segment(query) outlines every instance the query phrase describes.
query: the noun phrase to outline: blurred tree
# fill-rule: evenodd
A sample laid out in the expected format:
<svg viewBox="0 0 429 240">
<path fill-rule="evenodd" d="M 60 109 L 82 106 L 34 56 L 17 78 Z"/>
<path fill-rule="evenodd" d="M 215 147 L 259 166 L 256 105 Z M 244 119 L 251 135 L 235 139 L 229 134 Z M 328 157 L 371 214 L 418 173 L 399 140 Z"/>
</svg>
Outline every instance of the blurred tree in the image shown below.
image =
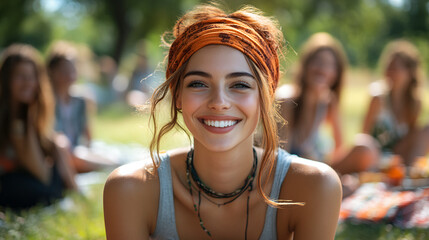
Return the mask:
<svg viewBox="0 0 429 240">
<path fill-rule="evenodd" d="M 154 31 L 158 31 L 161 32 L 171 26 L 180 14 L 181 6 L 182 1 L 176 0 L 159 0 L 155 1 L 127 0 L 120 1 L 114 0 L 104 0 L 100 1 L 94 0 L 75 0 L 94 10 L 94 18 L 99 22 L 110 23 L 114 29 L 112 34 L 115 36 L 114 45 L 111 54 L 116 62 L 120 62 L 123 53 L 127 45 L 133 46 L 138 40 L 147 37 L 148 34 Z"/>
<path fill-rule="evenodd" d="M 45 12 L 41 6 L 48 1 L 42 0 L 16 0 L 12 1 L 0 1 L 0 49 L 16 41 L 29 43 L 42 50 L 52 41 L 59 38 L 88 43 L 96 53 L 110 55 L 119 63 L 123 54 L 132 51 L 140 39 L 148 39 L 152 42 L 159 41 L 158 35 L 171 28 L 178 16 L 200 2 L 209 2 L 205 0 L 159 0 L 155 1 L 145 0 L 55 0 L 63 6 L 53 12 Z M 423 52 L 422 54 L 429 63 L 429 49 L 426 45 L 429 38 L 429 0 L 358 0 L 354 1 L 332 0 L 234 0 L 228 1 L 224 0 L 226 6 L 233 10 L 245 4 L 253 5 L 270 15 L 274 15 L 279 21 L 282 27 L 290 49 L 287 61 L 293 61 L 297 57 L 292 53 L 299 50 L 301 45 L 311 34 L 321 31 L 329 32 L 341 41 L 344 45 L 351 64 L 356 65 L 374 67 L 377 62 L 381 50 L 386 43 L 393 39 L 405 37 L 413 40 Z M 158 42 L 150 45 L 157 46 Z"/>
<path fill-rule="evenodd" d="M 39 49 L 44 48 L 51 37 L 51 26 L 40 10 L 40 5 L 33 0 L 16 0 L 14 1 L 0 1 L 0 49 L 4 48 L 11 44 L 16 42 L 32 44 L 34 46 Z"/>
</svg>

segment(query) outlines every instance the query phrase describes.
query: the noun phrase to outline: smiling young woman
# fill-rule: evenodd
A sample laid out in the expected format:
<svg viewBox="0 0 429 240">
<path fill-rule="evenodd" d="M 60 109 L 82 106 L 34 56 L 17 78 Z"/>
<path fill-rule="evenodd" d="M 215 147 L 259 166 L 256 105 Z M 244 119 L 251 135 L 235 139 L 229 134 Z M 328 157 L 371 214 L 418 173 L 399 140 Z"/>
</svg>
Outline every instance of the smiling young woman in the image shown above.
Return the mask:
<svg viewBox="0 0 429 240">
<path fill-rule="evenodd" d="M 341 199 L 341 185 L 335 172 L 325 164 L 306 160 L 293 156 L 278 148 L 274 94 L 279 78 L 279 56 L 283 40 L 281 32 L 273 20 L 264 16 L 256 8 L 246 7 L 228 15 L 214 5 L 200 5 L 180 18 L 173 30 L 174 40 L 170 47 L 165 81 L 155 92 L 152 98 L 152 116 L 155 132 L 151 145 L 152 163 L 137 162 L 120 167 L 109 176 L 104 191 L 104 208 L 107 239 L 291 239 L 334 239 Z M 173 150 L 161 155 L 159 145 L 162 137 L 174 127 L 184 128 L 177 121 L 180 113 L 192 137 L 193 148 Z M 159 128 L 155 117 L 158 104 L 171 94 L 171 121 Z M 261 148 L 254 147 L 254 132 L 259 122 L 263 130 Z"/>
</svg>

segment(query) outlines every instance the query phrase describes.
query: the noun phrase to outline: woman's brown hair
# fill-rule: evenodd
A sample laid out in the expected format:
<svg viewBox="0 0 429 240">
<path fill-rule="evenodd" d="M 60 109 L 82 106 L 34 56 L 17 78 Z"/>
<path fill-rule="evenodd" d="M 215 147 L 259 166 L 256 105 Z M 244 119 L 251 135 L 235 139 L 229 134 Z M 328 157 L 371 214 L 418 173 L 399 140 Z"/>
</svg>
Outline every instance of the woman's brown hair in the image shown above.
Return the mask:
<svg viewBox="0 0 429 240">
<path fill-rule="evenodd" d="M 306 91 L 308 87 L 307 85 L 307 81 L 305 81 L 306 75 L 308 71 L 309 64 L 314 57 L 320 52 L 326 50 L 330 51 L 334 56 L 336 61 L 336 65 L 337 75 L 331 88 L 332 93 L 338 101 L 340 100 L 341 90 L 344 83 L 345 73 L 347 66 L 347 59 L 342 46 L 341 43 L 329 34 L 324 32 L 320 32 L 312 35 L 303 46 L 300 54 L 300 58 L 298 67 L 295 79 L 299 94 L 297 98 L 296 102 L 298 106 L 302 105 L 303 99 Z M 302 107 L 293 108 L 297 111 L 293 114 L 294 118 L 294 123 L 299 123 L 300 118 L 304 113 Z"/>
<path fill-rule="evenodd" d="M 38 83 L 36 96 L 33 104 L 34 104 L 37 111 L 33 124 L 44 149 L 47 150 L 51 147 L 50 137 L 52 133 L 53 113 L 54 102 L 53 101 L 52 91 L 45 70 L 42 59 L 38 51 L 30 45 L 22 44 L 13 44 L 6 49 L 3 53 L 0 62 L 0 146 L 1 151 L 10 142 L 12 125 L 12 116 L 10 115 L 12 106 L 11 83 L 12 79 L 12 75 L 15 70 L 17 65 L 23 63 L 29 63 L 33 65 Z"/>
<path fill-rule="evenodd" d="M 54 69 L 63 61 L 69 61 L 73 62 L 76 60 L 77 56 L 77 52 L 74 46 L 71 42 L 60 40 L 61 41 L 54 42 L 49 48 L 46 64 L 47 69 L 48 71 L 48 75 Z"/>
<path fill-rule="evenodd" d="M 421 61 L 419 52 L 417 48 L 410 42 L 406 40 L 401 39 L 390 42 L 385 48 L 382 53 L 380 60 L 380 64 L 383 70 L 386 71 L 388 67 L 395 59 L 399 59 L 404 65 L 408 71 L 411 79 L 405 89 L 406 103 L 409 107 L 406 109 L 410 112 L 410 116 L 416 109 L 414 108 L 419 105 L 415 103 L 420 102 L 419 88 L 422 82 L 423 74 L 421 67 Z"/>
<path fill-rule="evenodd" d="M 284 41 L 282 33 L 277 22 L 269 17 L 264 16 L 262 12 L 255 8 L 250 6 L 244 7 L 237 11 L 230 14 L 226 13 L 214 4 L 204 4 L 196 7 L 179 19 L 173 29 L 171 41 L 167 41 L 164 34 L 163 41 L 167 47 L 190 26 L 196 23 L 214 18 L 227 18 L 240 21 L 252 28 L 262 37 L 268 46 L 278 52 L 281 57 L 282 53 Z M 257 80 L 259 92 L 261 108 L 261 119 L 263 131 L 262 144 L 264 151 L 258 176 L 257 183 L 258 192 L 262 195 L 266 202 L 272 205 L 276 206 L 288 204 L 300 204 L 298 203 L 289 203 L 286 201 L 273 201 L 263 192 L 262 181 L 263 172 L 268 179 L 272 172 L 274 165 L 278 143 L 276 118 L 279 116 L 274 98 L 273 90 L 269 83 L 272 80 L 258 68 L 256 64 L 245 55 L 247 61 L 251 69 Z M 176 127 L 186 132 L 185 128 L 178 123 L 179 114 L 181 111 L 176 106 L 175 101 L 179 96 L 184 72 L 188 62 L 186 62 L 173 73 L 155 91 L 151 100 L 151 118 L 154 130 L 154 134 L 150 146 L 150 151 L 155 167 L 159 167 L 159 155 L 161 138 L 172 129 Z M 159 103 L 166 98 L 171 90 L 170 114 L 171 120 L 158 129 L 156 111 Z M 189 140 L 191 138 L 188 133 Z"/>
</svg>

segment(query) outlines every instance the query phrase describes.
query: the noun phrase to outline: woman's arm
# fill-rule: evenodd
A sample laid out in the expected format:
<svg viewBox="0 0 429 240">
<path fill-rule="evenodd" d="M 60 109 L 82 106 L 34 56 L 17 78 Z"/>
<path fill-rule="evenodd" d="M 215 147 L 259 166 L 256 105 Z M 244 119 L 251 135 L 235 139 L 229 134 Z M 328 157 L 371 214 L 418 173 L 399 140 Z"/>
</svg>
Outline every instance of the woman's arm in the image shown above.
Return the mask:
<svg viewBox="0 0 429 240">
<path fill-rule="evenodd" d="M 12 144 L 14 148 L 18 162 L 22 166 L 34 176 L 38 179 L 44 184 L 48 184 L 51 177 L 51 165 L 53 164 L 48 162 L 44 155 L 34 127 L 32 122 L 30 118 L 27 123 L 27 128 L 25 132 L 24 123 L 20 120 L 13 120 L 12 139 Z"/>
<path fill-rule="evenodd" d="M 343 145 L 343 140 L 341 122 L 339 110 L 339 103 L 337 99 L 333 98 L 329 106 L 329 110 L 328 112 L 327 119 L 330 124 L 332 128 L 332 134 L 334 139 L 335 145 L 333 156 L 335 156 L 342 151 L 341 150 L 341 149 Z"/>
<path fill-rule="evenodd" d="M 92 113 L 90 105 L 91 103 L 85 99 L 83 99 L 84 108 L 84 112 L 85 116 L 84 115 L 85 121 L 84 119 L 85 123 L 84 132 L 83 132 L 86 142 L 87 147 L 89 147 L 92 140 L 92 132 L 90 118 L 91 120 Z"/>
<path fill-rule="evenodd" d="M 416 128 L 417 124 L 418 118 L 421 112 L 422 105 L 420 100 L 418 100 L 415 105 L 416 106 L 410 106 L 411 112 L 408 116 L 409 129 L 410 132 L 414 130 Z"/>
<path fill-rule="evenodd" d="M 57 164 L 58 170 L 67 188 L 73 190 L 77 189 L 77 186 L 75 180 L 76 169 L 74 167 L 72 161 L 72 157 L 68 149 L 68 145 L 66 145 L 62 142 L 57 140 L 58 136 L 57 135 L 56 140 L 53 144 L 54 149 L 53 152 L 53 158 L 54 156 Z M 67 138 L 64 135 L 63 138 Z"/>
<path fill-rule="evenodd" d="M 305 202 L 305 206 L 299 207 L 295 207 L 292 213 L 293 218 L 292 223 L 295 240 L 307 239 L 330 240 L 334 239 L 339 216 L 342 195 L 341 184 L 338 176 L 334 170 L 325 164 L 317 162 L 307 161 L 299 167 L 299 173 L 295 176 L 294 180 L 299 181 L 299 187 L 294 188 L 296 192 L 290 192 L 290 196 L 296 196 L 296 201 L 301 201 Z"/>
<path fill-rule="evenodd" d="M 120 167 L 111 173 L 105 185 L 103 197 L 103 201 L 106 236 L 108 240 L 120 240 L 125 239 L 134 240 L 140 240 L 149 239 L 150 234 L 154 231 L 156 225 L 155 221 L 158 209 L 159 187 L 159 183 L 156 177 L 150 173 L 139 163 L 133 163 Z"/>
<path fill-rule="evenodd" d="M 367 111 L 364 121 L 363 128 L 362 132 L 369 135 L 374 125 L 375 121 L 377 115 L 381 109 L 381 100 L 380 96 L 374 96 L 371 100 L 370 104 Z"/>
</svg>

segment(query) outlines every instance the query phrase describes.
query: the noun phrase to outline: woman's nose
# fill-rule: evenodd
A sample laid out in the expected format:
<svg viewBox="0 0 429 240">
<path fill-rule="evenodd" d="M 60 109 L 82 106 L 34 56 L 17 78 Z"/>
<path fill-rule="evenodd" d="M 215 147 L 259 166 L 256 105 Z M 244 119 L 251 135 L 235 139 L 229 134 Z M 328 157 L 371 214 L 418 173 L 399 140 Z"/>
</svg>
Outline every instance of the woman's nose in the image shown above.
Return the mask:
<svg viewBox="0 0 429 240">
<path fill-rule="evenodd" d="M 215 89 L 211 92 L 210 97 L 208 104 L 208 107 L 213 110 L 224 110 L 229 109 L 231 105 L 226 92 L 222 89 L 216 88 L 218 89 Z"/>
</svg>

